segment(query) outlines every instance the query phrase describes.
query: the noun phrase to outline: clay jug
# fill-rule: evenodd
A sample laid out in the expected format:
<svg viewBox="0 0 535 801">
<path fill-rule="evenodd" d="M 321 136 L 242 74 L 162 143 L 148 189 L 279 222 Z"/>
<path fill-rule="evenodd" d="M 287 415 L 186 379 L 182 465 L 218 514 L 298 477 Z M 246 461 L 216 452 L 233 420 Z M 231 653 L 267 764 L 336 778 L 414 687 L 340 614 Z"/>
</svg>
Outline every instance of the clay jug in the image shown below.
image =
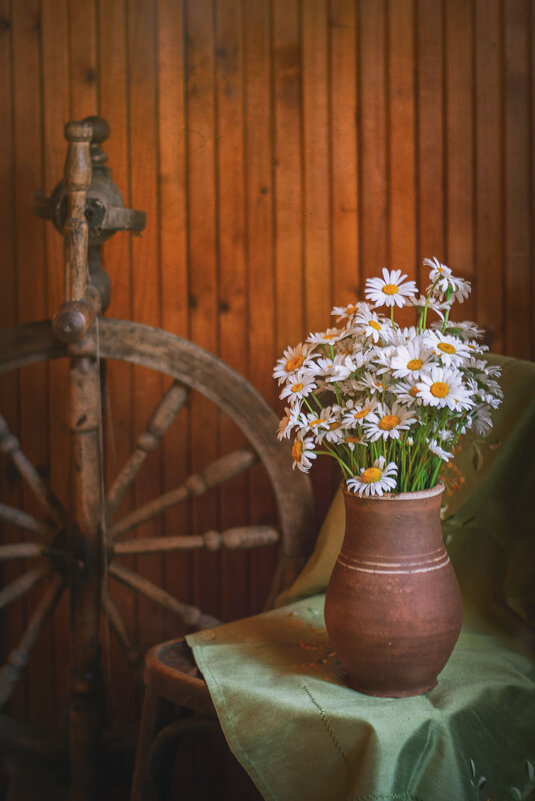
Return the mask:
<svg viewBox="0 0 535 801">
<path fill-rule="evenodd" d="M 346 524 L 343 545 L 329 583 L 325 601 L 325 619 L 327 630 L 337 656 L 348 675 L 348 685 L 361 692 L 375 696 L 401 697 L 425 693 L 436 685 L 438 675 L 447 662 L 459 635 L 462 621 L 462 604 L 459 586 L 442 538 L 440 514 L 442 483 L 431 489 L 412 493 L 386 494 L 381 497 L 361 497 L 344 489 Z"/>
</svg>

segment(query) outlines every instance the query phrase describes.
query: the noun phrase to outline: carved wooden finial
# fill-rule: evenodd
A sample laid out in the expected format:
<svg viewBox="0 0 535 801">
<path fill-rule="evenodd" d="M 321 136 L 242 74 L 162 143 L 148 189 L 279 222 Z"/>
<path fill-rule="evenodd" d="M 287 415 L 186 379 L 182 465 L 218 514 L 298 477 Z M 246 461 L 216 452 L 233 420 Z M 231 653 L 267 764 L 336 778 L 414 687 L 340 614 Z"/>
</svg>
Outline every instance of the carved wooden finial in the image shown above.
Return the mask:
<svg viewBox="0 0 535 801">
<path fill-rule="evenodd" d="M 93 136 L 93 128 L 90 122 L 84 120 L 82 121 L 70 121 L 65 124 L 64 129 L 64 135 L 68 142 L 85 142 L 90 143 Z"/>
</svg>

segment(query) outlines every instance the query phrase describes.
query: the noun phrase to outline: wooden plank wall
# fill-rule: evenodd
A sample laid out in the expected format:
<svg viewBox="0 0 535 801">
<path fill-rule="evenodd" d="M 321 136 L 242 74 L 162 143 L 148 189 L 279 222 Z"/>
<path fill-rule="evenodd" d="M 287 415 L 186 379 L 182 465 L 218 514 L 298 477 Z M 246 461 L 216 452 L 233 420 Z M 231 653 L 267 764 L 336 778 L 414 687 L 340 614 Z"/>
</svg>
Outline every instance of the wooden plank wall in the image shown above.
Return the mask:
<svg viewBox="0 0 535 801">
<path fill-rule="evenodd" d="M 421 258 L 435 255 L 473 283 L 473 294 L 461 312 L 494 332 L 493 350 L 532 359 L 535 342 L 533 255 L 535 8 L 529 0 L 71 0 L 0 0 L 0 233 L 2 244 L 1 324 L 9 326 L 52 314 L 61 301 L 61 238 L 30 212 L 31 191 L 43 186 L 49 194 L 62 172 L 64 120 L 99 113 L 109 121 L 113 134 L 104 147 L 127 205 L 147 211 L 147 228 L 140 240 L 118 235 L 104 249 L 113 288 L 110 315 L 163 327 L 203 345 L 246 375 L 272 406 L 278 401 L 270 369 L 284 346 L 328 325 L 330 307 L 361 297 L 364 280 L 388 264 L 423 280 Z M 272 552 L 263 556 L 146 558 L 136 566 L 150 578 L 226 619 L 260 609 L 275 559 Z M 32 457 L 65 499 L 68 485 L 65 397 L 66 365 L 40 366 L 2 381 L 2 410 Z M 186 474 L 233 447 L 237 433 L 201 399 L 185 411 L 125 502 L 125 509 L 177 484 Z M 11 704 L 12 713 L 42 723 L 64 724 L 68 612 L 65 600 L 36 648 L 37 658 Z M 165 384 L 159 376 L 118 364 L 111 373 L 107 466 L 111 473 L 124 461 Z M 173 511 L 140 533 L 206 529 L 269 516 L 271 505 L 263 477 L 256 475 L 214 496 L 214 502 Z M 116 598 L 142 646 L 180 631 L 172 620 L 125 589 L 116 589 Z M 113 719 L 127 720 L 136 714 L 122 656 L 112 641 L 105 657 Z M 4 648 L 12 648 L 32 606 L 31 600 L 14 605 L 3 618 Z M 325 509 L 336 480 L 329 466 L 318 466 L 314 479 L 320 511 Z M 3 462 L 4 498 L 11 503 L 31 501 Z M 4 581 L 18 574 L 14 564 L 5 571 Z M 6 541 L 20 535 L 6 529 Z"/>
</svg>

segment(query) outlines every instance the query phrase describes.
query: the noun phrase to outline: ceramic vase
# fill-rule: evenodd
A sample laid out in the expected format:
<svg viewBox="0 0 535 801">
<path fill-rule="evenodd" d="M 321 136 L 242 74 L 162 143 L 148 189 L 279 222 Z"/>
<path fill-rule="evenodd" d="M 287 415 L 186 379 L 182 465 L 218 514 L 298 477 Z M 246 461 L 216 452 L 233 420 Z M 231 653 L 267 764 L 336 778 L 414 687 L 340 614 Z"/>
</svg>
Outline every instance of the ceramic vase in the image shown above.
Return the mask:
<svg viewBox="0 0 535 801">
<path fill-rule="evenodd" d="M 343 545 L 329 583 L 325 601 L 325 619 L 327 630 L 337 656 L 348 675 L 348 686 L 366 694 L 390 697 L 401 697 L 422 694 L 433 688 L 456 643 L 462 625 L 462 604 L 459 586 L 442 538 L 440 508 L 443 485 L 439 484 L 431 489 L 413 493 L 387 494 L 381 497 L 361 497 L 344 489 L 346 524 Z"/>
</svg>

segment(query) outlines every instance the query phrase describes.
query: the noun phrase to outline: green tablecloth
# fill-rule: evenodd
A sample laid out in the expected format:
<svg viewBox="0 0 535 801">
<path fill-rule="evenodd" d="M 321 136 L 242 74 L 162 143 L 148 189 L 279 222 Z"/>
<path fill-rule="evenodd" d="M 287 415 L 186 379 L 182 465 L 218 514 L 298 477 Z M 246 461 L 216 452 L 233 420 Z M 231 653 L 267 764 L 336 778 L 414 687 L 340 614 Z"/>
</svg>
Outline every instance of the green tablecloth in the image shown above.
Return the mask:
<svg viewBox="0 0 535 801">
<path fill-rule="evenodd" d="M 364 801 L 375 799 L 409 799 L 421 801 L 464 801 L 496 797 L 497 801 L 535 798 L 535 778 L 530 780 L 529 765 L 535 766 L 535 670 L 532 661 L 514 639 L 492 630 L 478 631 L 466 626 L 436 688 L 427 695 L 404 699 L 378 699 L 347 689 L 327 638 L 323 621 L 323 594 L 280 609 L 189 637 L 196 660 L 207 682 L 230 747 L 268 801 Z"/>
<path fill-rule="evenodd" d="M 326 635 L 323 620 L 323 592 L 341 544 L 344 524 L 343 503 L 336 497 L 320 534 L 315 552 L 293 587 L 279 601 L 290 606 L 187 637 L 197 662 L 207 682 L 229 745 L 268 801 L 372 801 L 402 799 L 417 801 L 527 801 L 535 798 L 535 671 L 529 625 L 535 618 L 535 364 L 494 357 L 503 364 L 506 401 L 497 415 L 492 435 L 485 441 L 467 441 L 456 461 L 466 479 L 461 490 L 447 498 L 443 511 L 445 538 L 461 584 L 465 608 L 464 630 L 436 688 L 424 696 L 395 700 L 370 697 L 347 689 Z"/>
</svg>

